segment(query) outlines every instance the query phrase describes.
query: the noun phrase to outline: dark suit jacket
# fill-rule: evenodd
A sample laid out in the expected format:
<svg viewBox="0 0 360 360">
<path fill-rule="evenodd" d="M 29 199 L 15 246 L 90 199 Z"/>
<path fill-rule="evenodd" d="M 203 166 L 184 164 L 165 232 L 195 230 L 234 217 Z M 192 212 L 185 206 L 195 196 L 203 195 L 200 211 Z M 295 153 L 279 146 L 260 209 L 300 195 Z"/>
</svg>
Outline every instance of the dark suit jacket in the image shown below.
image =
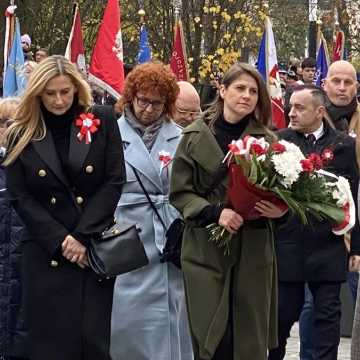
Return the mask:
<svg viewBox="0 0 360 360">
<path fill-rule="evenodd" d="M 94 273 L 89 269 L 84 270 L 64 258 L 61 253 L 61 244 L 66 236 L 71 233 L 86 246 L 91 237 L 98 236 L 113 220 L 113 215 L 120 197 L 125 175 L 122 142 L 112 108 L 108 107 L 95 107 L 92 112 L 102 121 L 97 132 L 92 135 L 92 141 L 89 145 L 77 138 L 78 129 L 73 123 L 70 136 L 68 178 L 63 170 L 50 131 L 47 131 L 45 138 L 40 141 L 33 141 L 26 147 L 17 160 L 6 168 L 8 186 L 11 202 L 26 226 L 26 231 L 23 260 L 25 293 L 25 303 L 30 329 L 31 357 L 38 359 L 66 359 L 81 358 L 87 343 L 92 343 L 86 337 L 87 333 L 102 340 L 109 334 L 113 281 L 99 283 Z M 94 350 L 86 359 L 105 358 Z"/>
<path fill-rule="evenodd" d="M 331 232 L 331 223 L 327 221 L 318 221 L 312 218 L 309 225 L 303 226 L 297 218 L 289 216 L 286 222 L 277 229 L 275 242 L 278 264 L 279 281 L 344 281 L 346 277 L 347 263 L 347 255 L 342 236 L 337 236 Z M 356 205 L 359 179 L 355 150 L 355 143 L 354 139 L 331 128 L 324 122 L 324 134 L 313 147 L 302 134 L 290 129 L 285 129 L 277 133 L 279 137 L 299 146 L 305 155 L 313 152 L 320 153 L 327 148 L 332 149 L 334 153 L 334 159 L 327 165 L 326 170 L 345 177 L 349 180 L 352 190 L 354 200 Z M 352 243 L 351 254 L 360 255 L 360 235 L 358 218 L 356 214 L 356 224 L 352 231 Z"/>
</svg>

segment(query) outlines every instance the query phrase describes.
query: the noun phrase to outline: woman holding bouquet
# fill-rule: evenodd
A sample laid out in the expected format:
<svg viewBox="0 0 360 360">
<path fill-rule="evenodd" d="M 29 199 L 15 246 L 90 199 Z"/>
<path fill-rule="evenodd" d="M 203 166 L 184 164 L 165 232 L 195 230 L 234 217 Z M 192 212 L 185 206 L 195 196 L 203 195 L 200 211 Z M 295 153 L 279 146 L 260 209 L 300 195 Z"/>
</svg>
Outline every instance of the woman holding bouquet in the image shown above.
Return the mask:
<svg viewBox="0 0 360 360">
<path fill-rule="evenodd" d="M 185 129 L 174 159 L 170 199 L 172 203 L 183 215 L 186 225 L 183 239 L 182 256 L 182 266 L 184 274 L 190 326 L 194 347 L 195 359 L 200 360 L 230 359 L 235 360 L 251 359 L 256 360 L 266 359 L 268 349 L 276 346 L 276 265 L 271 225 L 267 218 L 279 218 L 285 213 L 271 203 L 263 200 L 255 205 L 261 216 L 258 220 L 244 221 L 242 217 L 227 206 L 226 197 L 228 179 L 226 166 L 221 165 L 231 141 L 249 135 L 260 137 L 272 137 L 272 133 L 266 128 L 271 118 L 271 102 L 264 83 L 259 73 L 250 65 L 239 63 L 231 67 L 225 75 L 217 98 L 205 113 L 196 121 Z M 209 232 L 206 226 L 215 222 L 234 234 L 230 244 L 230 256 L 224 255 L 224 251 L 209 240 Z"/>
</svg>

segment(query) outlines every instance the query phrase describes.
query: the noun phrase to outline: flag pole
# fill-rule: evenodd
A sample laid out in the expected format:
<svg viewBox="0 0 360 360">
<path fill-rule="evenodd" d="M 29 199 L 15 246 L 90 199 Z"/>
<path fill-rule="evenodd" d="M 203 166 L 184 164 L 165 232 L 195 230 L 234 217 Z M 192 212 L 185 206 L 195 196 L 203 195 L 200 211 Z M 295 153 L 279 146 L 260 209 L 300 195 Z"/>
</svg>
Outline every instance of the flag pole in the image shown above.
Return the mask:
<svg viewBox="0 0 360 360">
<path fill-rule="evenodd" d="M 175 28 L 180 18 L 180 14 L 182 6 L 182 1 L 180 0 L 173 0 L 174 13 L 175 17 Z"/>
<path fill-rule="evenodd" d="M 5 78 L 5 74 L 7 66 L 7 62 L 14 35 L 15 29 L 15 11 L 16 9 L 15 4 L 15 0 L 10 0 L 10 4 L 9 7 L 13 7 L 13 14 L 11 15 L 8 14 L 6 17 L 5 33 L 4 46 L 4 55 L 3 74 L 3 78 Z"/>
<path fill-rule="evenodd" d="M 146 13 L 144 9 L 142 8 L 138 11 L 138 15 L 140 16 L 140 22 L 141 26 L 144 25 L 145 21 L 145 17 Z"/>
<path fill-rule="evenodd" d="M 316 58 L 317 44 L 317 39 L 318 35 L 317 28 L 317 18 L 318 0 L 309 0 L 309 22 L 308 43 L 308 56 L 311 57 Z"/>
</svg>

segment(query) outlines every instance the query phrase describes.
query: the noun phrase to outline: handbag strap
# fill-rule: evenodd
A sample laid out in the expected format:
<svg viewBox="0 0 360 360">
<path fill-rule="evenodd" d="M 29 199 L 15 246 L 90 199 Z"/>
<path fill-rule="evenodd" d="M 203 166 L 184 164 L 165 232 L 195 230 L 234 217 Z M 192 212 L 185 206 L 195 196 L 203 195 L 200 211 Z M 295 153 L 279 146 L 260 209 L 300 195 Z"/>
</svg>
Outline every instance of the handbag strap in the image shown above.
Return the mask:
<svg viewBox="0 0 360 360">
<path fill-rule="evenodd" d="M 140 185 L 151 207 L 152 208 L 159 219 L 165 231 L 167 231 L 167 228 L 163 220 L 154 204 L 151 199 L 141 180 L 139 175 L 135 168 L 131 165 L 130 165 L 136 177 L 136 178 Z"/>
</svg>

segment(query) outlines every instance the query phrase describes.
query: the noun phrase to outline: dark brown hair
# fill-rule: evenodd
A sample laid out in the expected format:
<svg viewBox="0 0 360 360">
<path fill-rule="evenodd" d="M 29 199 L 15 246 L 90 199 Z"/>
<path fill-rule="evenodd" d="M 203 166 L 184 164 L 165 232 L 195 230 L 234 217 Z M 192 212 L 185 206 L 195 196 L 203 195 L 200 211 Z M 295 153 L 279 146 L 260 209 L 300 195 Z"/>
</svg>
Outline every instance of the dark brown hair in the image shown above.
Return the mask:
<svg viewBox="0 0 360 360">
<path fill-rule="evenodd" d="M 271 122 L 271 117 L 272 113 L 271 108 L 271 100 L 265 84 L 259 72 L 251 65 L 244 63 L 236 63 L 226 72 L 222 80 L 222 84 L 226 89 L 243 74 L 246 74 L 250 76 L 256 81 L 258 88 L 258 102 L 254 114 L 255 125 L 267 127 Z M 224 102 L 219 93 L 208 109 L 204 112 L 204 119 L 210 128 L 213 128 L 214 122 L 223 114 L 224 106 Z"/>
</svg>

